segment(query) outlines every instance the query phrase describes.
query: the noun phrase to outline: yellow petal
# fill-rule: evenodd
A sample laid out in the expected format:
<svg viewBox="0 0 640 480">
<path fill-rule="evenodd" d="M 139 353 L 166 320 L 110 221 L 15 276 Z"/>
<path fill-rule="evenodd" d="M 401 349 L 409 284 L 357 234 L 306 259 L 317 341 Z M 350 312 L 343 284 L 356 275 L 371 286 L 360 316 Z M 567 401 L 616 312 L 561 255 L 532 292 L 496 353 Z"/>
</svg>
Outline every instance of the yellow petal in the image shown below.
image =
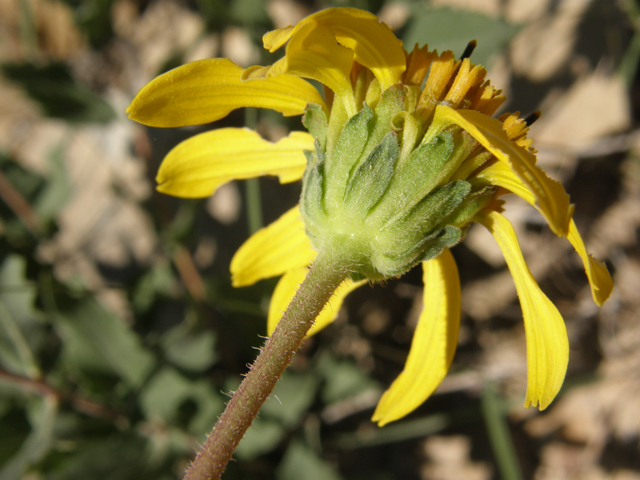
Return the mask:
<svg viewBox="0 0 640 480">
<path fill-rule="evenodd" d="M 219 186 L 234 179 L 244 179 L 267 175 L 277 175 L 282 183 L 292 182 L 300 179 L 306 166 L 306 160 L 303 150 L 314 150 L 314 138 L 306 132 L 294 132 L 275 143 L 265 140 L 252 130 L 241 128 L 224 128 L 199 134 L 184 141 L 171 150 L 162 162 L 156 179 L 158 183 L 157 189 L 161 192 L 185 198 L 197 198 L 210 196 Z"/>
<path fill-rule="evenodd" d="M 328 9 L 317 13 L 316 20 L 332 28 L 335 33 L 337 42 L 354 51 L 356 61 L 370 69 L 380 83 L 383 91 L 399 82 L 406 68 L 406 59 L 402 43 L 388 26 L 380 21 L 376 16 L 363 10 L 348 8 Z"/>
<path fill-rule="evenodd" d="M 303 268 L 295 268 L 285 273 L 278 283 L 271 300 L 268 316 L 268 335 L 272 334 L 277 324 L 282 318 L 284 313 L 295 294 L 299 286 L 304 280 L 309 269 Z M 307 334 L 307 338 L 315 334 L 330 324 L 336 317 L 347 294 L 367 282 L 366 281 L 354 282 L 350 280 L 345 280 L 338 288 L 316 319 L 314 324 Z"/>
<path fill-rule="evenodd" d="M 519 196 L 537 209 L 536 198 L 533 193 L 522 181 L 506 163 L 498 162 L 480 171 L 480 172 L 469 179 L 472 184 L 480 183 L 484 185 L 494 185 L 502 187 Z"/>
<path fill-rule="evenodd" d="M 581 258 L 589 281 L 594 302 L 600 306 L 604 303 L 611 293 L 613 286 L 613 281 L 604 263 L 591 256 L 587 251 L 573 219 L 570 220 L 568 239 L 571 243 Z M 480 182 L 484 184 L 501 186 L 516 194 L 534 206 L 535 197 L 532 191 L 503 163 L 495 163 L 481 172 L 471 179 L 472 183 Z"/>
<path fill-rule="evenodd" d="M 156 127 L 174 127 L 204 124 L 223 118 L 236 108 L 247 107 L 269 108 L 287 116 L 303 114 L 307 104 L 312 103 L 325 105 L 318 91 L 309 83 L 295 76 L 285 75 L 272 78 L 243 82 L 240 77 L 243 69 L 228 59 L 207 59 L 189 63 L 159 76 L 140 90 L 127 110 L 129 118 L 146 125 Z"/>
<path fill-rule="evenodd" d="M 232 283 L 234 287 L 246 286 L 251 285 L 260 280 L 280 275 L 288 271 L 308 266 L 315 259 L 316 253 L 312 247 L 311 242 L 305 233 L 303 222 L 298 205 L 284 214 L 276 221 L 252 235 L 236 252 L 231 262 Z"/>
<path fill-rule="evenodd" d="M 591 292 L 595 303 L 600 306 L 607 300 L 613 288 L 613 281 L 604 263 L 596 259 L 588 253 L 581 237 L 572 218 L 568 238 L 571 243 L 581 258 L 591 287 Z"/>
<path fill-rule="evenodd" d="M 316 80 L 325 85 L 339 95 L 353 94 L 350 78 L 350 74 L 354 56 L 353 51 L 336 43 L 335 36 L 326 29 L 319 28 L 316 22 L 311 21 L 304 23 L 287 44 L 285 56 L 271 67 L 269 75 L 291 74 Z"/>
<path fill-rule="evenodd" d="M 537 207 L 543 215 L 554 233 L 559 236 L 567 236 L 569 229 L 569 225 L 573 211 L 573 206 L 569 204 L 569 197 L 560 183 L 548 177 L 544 171 L 535 165 L 536 159 L 532 153 L 510 141 L 498 120 L 489 117 L 479 112 L 468 110 L 456 110 L 440 104 L 436 110 L 436 114 L 433 123 L 444 122 L 451 122 L 459 126 L 473 137 L 499 160 L 509 166 L 529 189 L 534 194 Z"/>
<path fill-rule="evenodd" d="M 289 40 L 293 42 L 296 36 L 309 34 L 308 25 L 312 24 L 314 30 L 328 32 L 341 45 L 353 51 L 357 62 L 370 69 L 379 81 L 383 90 L 399 82 L 406 67 L 406 60 L 401 41 L 397 39 L 390 28 L 379 21 L 375 15 L 362 10 L 351 8 L 332 8 L 323 10 L 304 19 L 293 28 L 281 29 L 264 36 L 263 41 L 266 48 L 273 52 Z"/>
<path fill-rule="evenodd" d="M 524 261 L 514 229 L 507 219 L 497 212 L 491 212 L 477 217 L 478 221 L 484 225 L 493 235 L 502 251 L 515 283 L 523 314 L 527 346 L 528 382 L 525 407 L 536 406 L 543 410 L 550 404 L 560 390 L 565 377 L 568 362 L 569 346 L 565 324 L 557 309 L 540 289 Z"/>
<path fill-rule="evenodd" d="M 290 39 L 295 27 L 293 26 L 290 26 L 278 29 L 268 32 L 263 35 L 263 42 L 264 48 L 268 50 L 272 53 L 281 47 Z"/>
<path fill-rule="evenodd" d="M 381 426 L 404 417 L 422 404 L 435 390 L 447 374 L 456 349 L 460 322 L 460 285 L 456 263 L 448 249 L 438 257 L 423 263 L 424 305 L 413 338 L 408 358 L 403 371 L 384 394 L 379 402 L 372 419 Z"/>
</svg>

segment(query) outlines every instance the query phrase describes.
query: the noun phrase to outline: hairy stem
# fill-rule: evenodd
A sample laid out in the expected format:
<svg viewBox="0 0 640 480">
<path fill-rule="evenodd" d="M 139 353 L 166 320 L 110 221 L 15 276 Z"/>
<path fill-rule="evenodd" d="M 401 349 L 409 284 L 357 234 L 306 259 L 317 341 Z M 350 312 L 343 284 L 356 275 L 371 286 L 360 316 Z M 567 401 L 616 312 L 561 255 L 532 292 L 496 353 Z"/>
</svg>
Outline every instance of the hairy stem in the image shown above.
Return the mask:
<svg viewBox="0 0 640 480">
<path fill-rule="evenodd" d="M 320 253 L 275 330 L 265 344 L 249 372 L 230 401 L 205 443 L 185 475 L 184 480 L 215 480 L 219 478 L 238 444 L 294 355 L 316 318 L 335 290 L 348 275 L 348 271 L 340 266 L 345 264 L 334 257 Z"/>
</svg>

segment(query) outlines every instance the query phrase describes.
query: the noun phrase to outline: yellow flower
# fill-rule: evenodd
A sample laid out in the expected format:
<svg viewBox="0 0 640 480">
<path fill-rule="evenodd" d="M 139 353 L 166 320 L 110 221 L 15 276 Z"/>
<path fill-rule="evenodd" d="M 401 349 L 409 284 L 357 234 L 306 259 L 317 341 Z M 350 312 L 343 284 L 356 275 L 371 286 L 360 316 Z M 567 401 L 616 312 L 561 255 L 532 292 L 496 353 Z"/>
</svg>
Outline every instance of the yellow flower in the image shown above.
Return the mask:
<svg viewBox="0 0 640 480">
<path fill-rule="evenodd" d="M 273 52 L 286 44 L 285 56 L 271 66 L 243 69 L 226 59 L 210 59 L 191 63 L 159 76 L 141 90 L 127 110 L 131 119 L 153 127 L 174 127 L 214 122 L 240 107 L 270 108 L 286 115 L 302 115 L 310 133 L 295 132 L 275 143 L 267 142 L 249 129 L 225 128 L 201 134 L 182 142 L 167 155 L 157 175 L 159 191 L 182 197 L 206 197 L 229 180 L 276 174 L 282 183 L 304 178 L 302 209 L 294 207 L 274 223 L 253 235 L 237 252 L 231 263 L 232 282 L 237 287 L 282 274 L 271 301 L 267 328 L 271 334 L 320 249 L 345 248 L 351 253 L 353 277 L 342 284 L 309 333 L 313 334 L 332 322 L 346 294 L 364 283 L 398 275 L 417 263 L 424 264 L 424 304 L 405 368 L 383 396 L 372 419 L 382 425 L 405 416 L 426 400 L 445 377 L 455 352 L 460 319 L 460 289 L 457 268 L 449 249 L 462 239 L 471 221 L 484 225 L 496 238 L 513 276 L 523 313 L 527 345 L 528 383 L 525 405 L 546 408 L 557 394 L 565 377 L 569 351 L 566 329 L 559 312 L 540 289 L 524 261 L 513 228 L 501 213 L 502 195 L 513 192 L 538 209 L 556 235 L 567 237 L 583 261 L 595 302 L 600 306 L 608 297 L 613 285 L 606 267 L 588 254 L 572 218 L 573 208 L 562 186 L 539 169 L 527 132 L 529 125 L 516 114 L 490 118 L 505 98 L 485 80 L 485 68 L 471 64 L 467 53 L 457 61 L 451 52 L 438 53 L 423 46 L 407 52 L 389 28 L 369 12 L 347 8 L 326 9 L 308 17 L 296 25 L 266 33 L 263 46 Z M 325 85 L 324 98 L 305 79 L 313 79 Z"/>
</svg>

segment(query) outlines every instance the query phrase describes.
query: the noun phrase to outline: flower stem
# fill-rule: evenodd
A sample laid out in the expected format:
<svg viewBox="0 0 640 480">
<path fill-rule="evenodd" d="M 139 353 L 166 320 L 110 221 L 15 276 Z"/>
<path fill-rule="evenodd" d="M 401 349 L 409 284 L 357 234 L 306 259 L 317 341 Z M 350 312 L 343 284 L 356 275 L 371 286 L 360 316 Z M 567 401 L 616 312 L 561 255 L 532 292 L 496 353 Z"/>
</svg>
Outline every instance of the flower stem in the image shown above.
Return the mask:
<svg viewBox="0 0 640 480">
<path fill-rule="evenodd" d="M 235 393 L 200 451 L 185 475 L 184 480 L 217 480 L 224 470 L 233 452 L 256 416 L 260 408 L 273 389 L 278 379 L 289 364 L 315 320 L 336 289 L 349 274 L 349 270 L 340 266 L 346 264 L 333 256 L 320 253 L 275 330 L 266 342 L 249 372 Z"/>
</svg>

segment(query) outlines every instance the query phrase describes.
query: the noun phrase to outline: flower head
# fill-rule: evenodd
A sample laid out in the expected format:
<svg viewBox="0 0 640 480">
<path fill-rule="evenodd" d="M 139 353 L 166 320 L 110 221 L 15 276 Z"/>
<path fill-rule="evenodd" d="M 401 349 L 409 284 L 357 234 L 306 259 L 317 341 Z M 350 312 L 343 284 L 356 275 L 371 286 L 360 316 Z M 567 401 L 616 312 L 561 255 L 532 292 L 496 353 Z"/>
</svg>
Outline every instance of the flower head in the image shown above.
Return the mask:
<svg viewBox="0 0 640 480">
<path fill-rule="evenodd" d="M 272 52 L 286 45 L 285 55 L 271 66 L 243 69 L 225 58 L 194 62 L 161 75 L 141 90 L 128 109 L 130 118 L 150 126 L 171 127 L 209 123 L 240 107 L 270 108 L 286 115 L 304 115 L 303 122 L 310 133 L 295 132 L 273 144 L 247 129 L 225 128 L 197 135 L 174 148 L 164 160 L 157 177 L 160 191 L 182 197 L 205 197 L 230 180 L 276 174 L 282 183 L 303 179 L 301 203 L 252 237 L 238 250 L 231 264 L 233 284 L 239 287 L 282 274 L 271 301 L 267 328 L 272 332 L 318 251 L 334 251 L 352 274 L 335 293 L 331 307 L 323 310 L 309 334 L 314 334 L 332 321 L 345 295 L 363 283 L 399 275 L 421 262 L 424 270 L 424 304 L 405 368 L 381 399 L 373 418 L 382 425 L 407 415 L 427 399 L 446 375 L 455 351 L 460 319 L 460 288 L 456 264 L 449 250 L 462 240 L 471 221 L 484 225 L 495 237 L 514 278 L 523 313 L 527 343 L 528 385 L 525 404 L 546 408 L 559 391 L 565 376 L 569 351 L 566 329 L 560 314 L 538 286 L 523 258 L 512 225 L 502 214 L 502 195 L 515 193 L 540 211 L 555 235 L 567 237 L 583 261 L 595 302 L 600 306 L 609 295 L 613 284 L 605 266 L 589 255 L 572 219 L 573 208 L 563 187 L 537 167 L 535 153 L 526 137 L 529 123 L 515 114 L 491 117 L 506 98 L 488 82 L 485 69 L 470 62 L 468 50 L 459 60 L 449 51 L 440 54 L 417 45 L 408 53 L 391 30 L 373 15 L 357 9 L 337 8 L 317 12 L 293 26 L 266 33 L 263 46 Z M 306 79 L 316 80 L 324 86 L 324 99 Z"/>
</svg>

